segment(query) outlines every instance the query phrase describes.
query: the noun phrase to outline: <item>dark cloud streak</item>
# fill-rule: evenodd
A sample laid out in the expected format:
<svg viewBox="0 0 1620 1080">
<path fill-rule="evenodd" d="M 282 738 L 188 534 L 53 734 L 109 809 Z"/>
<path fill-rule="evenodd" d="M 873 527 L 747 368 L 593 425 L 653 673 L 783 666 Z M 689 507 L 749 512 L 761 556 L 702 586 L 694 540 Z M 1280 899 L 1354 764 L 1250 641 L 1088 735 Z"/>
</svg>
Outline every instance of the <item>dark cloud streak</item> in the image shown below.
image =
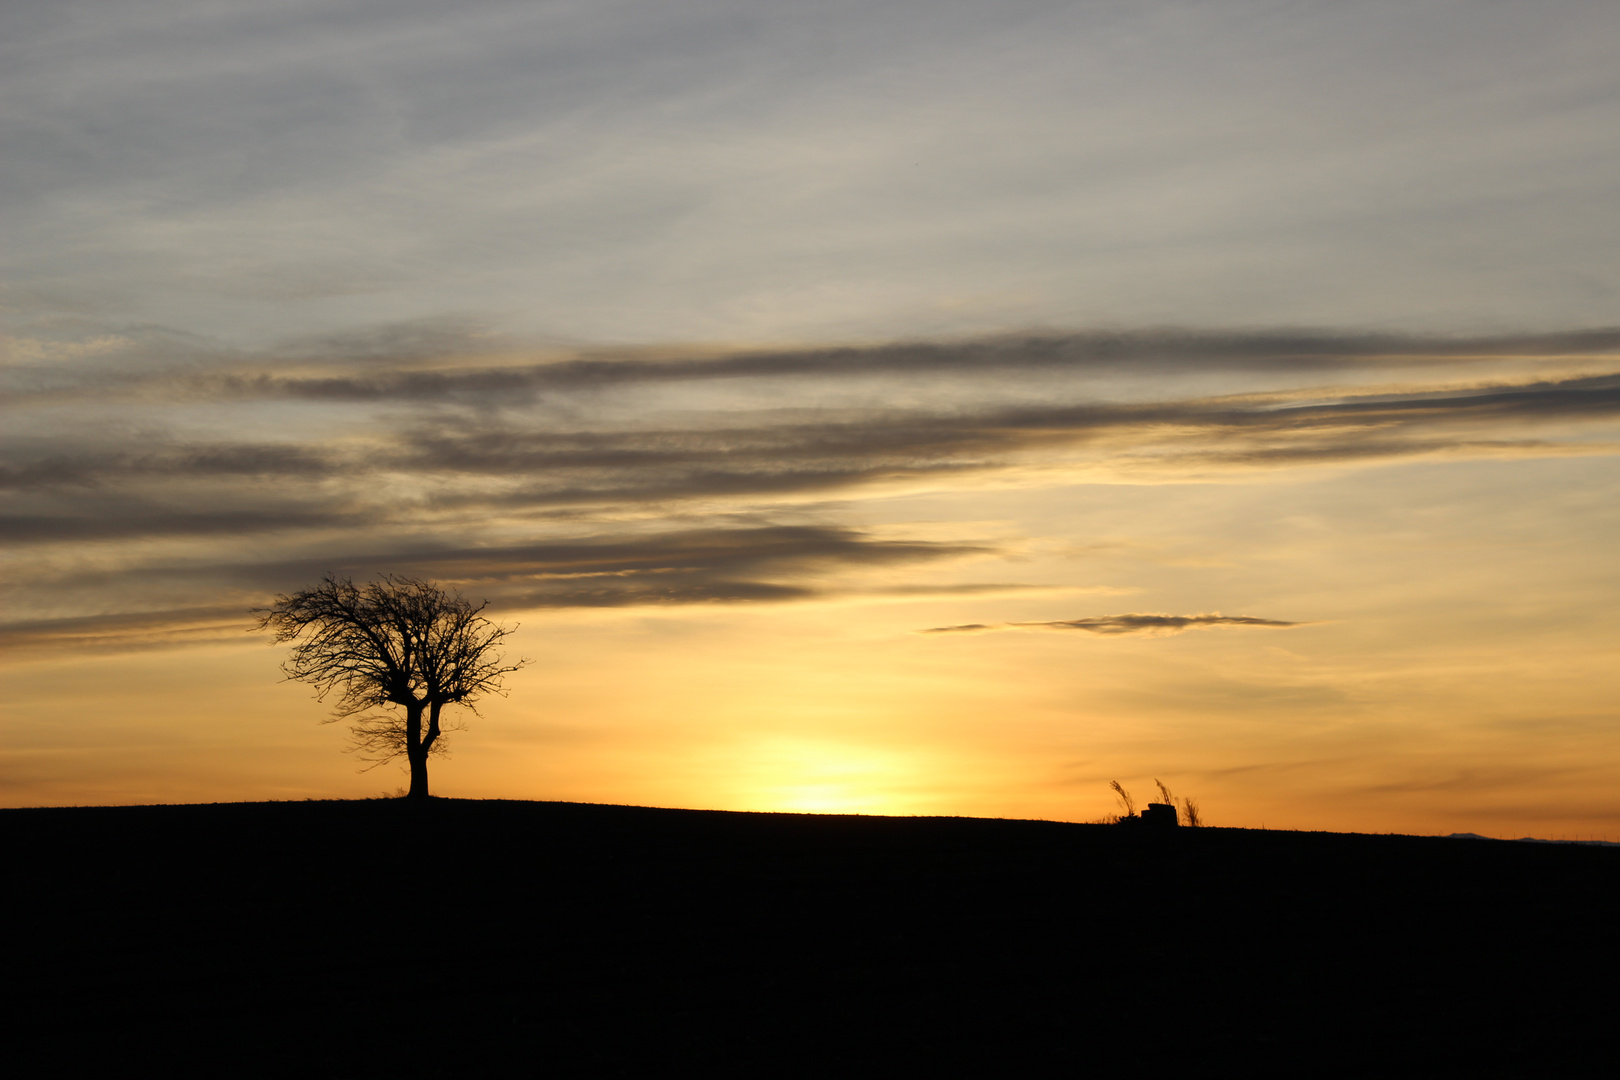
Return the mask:
<svg viewBox="0 0 1620 1080">
<path fill-rule="evenodd" d="M 340 544 L 327 553 L 289 560 L 159 567 L 139 565 L 86 578 L 82 584 L 93 590 L 94 603 L 106 607 L 143 589 L 177 597 L 192 595 L 199 601 L 160 611 L 112 611 L 106 614 L 0 623 L 0 645 L 119 647 L 218 639 L 221 626 L 234 620 L 246 626 L 246 608 L 279 592 L 292 592 L 331 572 L 363 579 L 384 571 L 427 576 L 458 587 L 469 596 L 489 600 L 496 611 L 798 601 L 844 594 L 848 586 L 828 583 L 842 572 L 920 565 L 992 553 L 985 545 L 878 539 L 856 529 L 819 526 L 767 525 L 618 535 L 604 534 L 563 541 L 484 547 L 435 547 L 421 543 L 360 555 Z M 1017 587 L 982 585 L 890 589 L 899 595 L 962 594 Z M 239 608 L 206 603 L 224 592 L 246 598 Z"/>
<path fill-rule="evenodd" d="M 328 454 L 300 446 L 278 445 L 217 444 L 169 446 L 158 452 L 133 453 L 114 448 L 103 453 L 51 454 L 30 459 L 26 452 L 15 454 L 10 462 L 0 464 L 0 489 L 28 490 L 73 486 L 92 486 L 132 478 L 275 477 L 316 478 L 332 474 L 338 466 Z"/>
<path fill-rule="evenodd" d="M 974 633 L 1005 629 L 1034 629 L 1079 630 L 1106 636 L 1136 635 L 1161 636 L 1176 634 L 1192 629 L 1222 626 L 1248 626 L 1283 628 L 1299 626 L 1303 623 L 1246 616 L 1225 616 L 1215 613 L 1192 615 L 1175 615 L 1129 613 L 1125 614 L 1066 620 L 988 624 L 977 623 L 930 628 L 918 632 L 927 634 Z"/>
<path fill-rule="evenodd" d="M 184 369 L 170 369 L 155 359 L 144 376 L 102 359 L 77 367 L 78 379 L 69 381 L 60 365 L 30 379 L 25 368 L 14 371 L 15 394 L 58 396 L 78 392 L 159 393 L 190 400 L 278 399 L 349 403 L 396 402 L 527 405 L 549 392 L 597 391 L 641 385 L 737 379 L 984 376 L 1012 373 L 1114 371 L 1155 372 L 1167 375 L 1197 371 L 1335 372 L 1530 356 L 1597 356 L 1620 353 L 1620 327 L 1547 334 L 1479 337 L 1318 332 L 1295 330 L 1215 332 L 1176 329 L 1015 335 L 948 342 L 913 341 L 870 346 L 651 357 L 620 353 L 523 364 L 489 362 L 491 339 L 469 327 L 450 326 L 384 328 L 360 341 L 355 335 L 305 343 L 288 354 L 259 360 L 232 353 L 218 359 L 236 370 L 208 372 L 194 357 Z M 297 367 L 358 368 L 338 374 L 276 374 L 290 363 Z M 152 341 L 139 341 L 141 354 L 164 355 Z"/>
<path fill-rule="evenodd" d="M 1416 360 L 1453 360 L 1524 355 L 1605 354 L 1620 351 L 1620 328 L 1535 336 L 1448 338 L 1436 336 L 1352 335 L 1301 332 L 1205 333 L 1177 330 L 1057 335 L 1022 335 L 955 343 L 912 342 L 877 346 L 755 353 L 692 359 L 585 358 L 523 366 L 452 370 L 380 372 L 346 377 L 278 378 L 266 375 L 223 381 L 217 385 L 221 395 L 283 396 L 308 400 L 442 400 L 461 396 L 537 394 L 550 390 L 600 389 L 631 384 L 749 378 L 972 375 L 1014 371 L 1062 371 L 1144 366 L 1173 371 L 1205 367 L 1227 370 L 1337 370 L 1405 366 Z"/>
</svg>

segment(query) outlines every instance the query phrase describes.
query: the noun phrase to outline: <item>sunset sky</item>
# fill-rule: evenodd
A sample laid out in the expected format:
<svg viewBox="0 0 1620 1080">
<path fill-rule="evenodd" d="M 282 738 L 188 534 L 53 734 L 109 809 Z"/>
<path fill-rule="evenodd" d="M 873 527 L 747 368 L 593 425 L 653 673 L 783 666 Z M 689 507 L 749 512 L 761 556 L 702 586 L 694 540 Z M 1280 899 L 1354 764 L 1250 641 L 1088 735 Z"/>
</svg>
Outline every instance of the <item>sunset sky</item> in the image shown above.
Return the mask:
<svg viewBox="0 0 1620 1080">
<path fill-rule="evenodd" d="M 1098 819 L 1114 809 L 1108 781 L 1195 796 L 1212 825 L 1620 839 L 1620 9 L 1610 2 L 988 2 L 333 2 L 329 0 L 13 0 L 0 9 L 0 478 L 3 806 L 372 797 L 405 783 L 392 765 L 365 772 L 247 611 L 331 574 L 427 576 L 483 601 L 532 663 L 482 706 L 431 769 L 435 794 L 719 808 Z"/>
</svg>

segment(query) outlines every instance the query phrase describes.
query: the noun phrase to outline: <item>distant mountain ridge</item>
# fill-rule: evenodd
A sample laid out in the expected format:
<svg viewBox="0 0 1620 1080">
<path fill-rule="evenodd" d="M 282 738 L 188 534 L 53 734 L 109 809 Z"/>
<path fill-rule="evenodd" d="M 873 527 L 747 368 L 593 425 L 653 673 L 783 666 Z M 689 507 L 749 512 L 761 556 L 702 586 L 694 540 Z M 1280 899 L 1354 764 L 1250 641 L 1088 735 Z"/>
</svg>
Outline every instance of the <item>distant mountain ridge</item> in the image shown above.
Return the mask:
<svg viewBox="0 0 1620 1080">
<path fill-rule="evenodd" d="M 1490 837 L 1471 832 L 1449 833 L 1446 838 L 1454 839 L 1501 840 L 1507 842 L 1549 844 L 1564 844 L 1590 846 L 1620 847 L 1620 842 L 1590 839 L 1586 840 L 1548 839 L 1529 837 L 1507 838 Z"/>
</svg>

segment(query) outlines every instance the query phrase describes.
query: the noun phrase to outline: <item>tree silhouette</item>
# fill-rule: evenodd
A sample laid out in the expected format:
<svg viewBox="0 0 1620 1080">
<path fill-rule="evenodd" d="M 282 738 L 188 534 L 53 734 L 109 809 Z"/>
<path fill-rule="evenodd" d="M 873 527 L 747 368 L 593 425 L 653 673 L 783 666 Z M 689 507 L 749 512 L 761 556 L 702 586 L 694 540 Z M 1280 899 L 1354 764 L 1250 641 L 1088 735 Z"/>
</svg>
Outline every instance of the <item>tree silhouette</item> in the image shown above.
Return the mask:
<svg viewBox="0 0 1620 1080">
<path fill-rule="evenodd" d="M 335 689 L 339 694 L 330 722 L 352 718 L 353 746 L 363 759 L 379 764 L 403 756 L 408 760 L 411 779 L 408 798 L 428 798 L 427 757 L 445 750 L 441 712 L 446 704 L 472 706 L 484 693 L 503 693 L 502 677 L 528 664 L 526 658 L 504 666 L 497 647 L 512 631 L 480 616 L 488 601 L 474 605 L 457 593 L 413 577 L 389 575 L 359 587 L 346 577 L 327 575 L 319 586 L 277 597 L 272 607 L 255 609 L 256 629 L 274 631 L 276 644 L 296 642 L 282 668 L 288 679 L 312 684 L 323 702 Z M 399 712 L 373 713 L 375 708 L 399 707 Z"/>
</svg>

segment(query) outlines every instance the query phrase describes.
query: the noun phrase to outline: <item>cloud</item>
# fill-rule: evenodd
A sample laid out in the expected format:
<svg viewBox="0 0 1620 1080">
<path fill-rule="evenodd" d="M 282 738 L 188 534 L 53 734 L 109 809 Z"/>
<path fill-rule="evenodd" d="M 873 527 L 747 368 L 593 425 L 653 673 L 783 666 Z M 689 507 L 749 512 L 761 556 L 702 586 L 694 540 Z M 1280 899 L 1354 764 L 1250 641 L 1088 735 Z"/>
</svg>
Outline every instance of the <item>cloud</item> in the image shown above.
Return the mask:
<svg viewBox="0 0 1620 1080">
<path fill-rule="evenodd" d="M 1613 418 L 1620 415 L 1620 372 L 1560 379 L 1430 389 L 1421 386 L 1369 394 L 1345 390 L 1316 390 L 1307 401 L 1297 391 L 1121 404 L 1093 401 L 1047 405 L 943 410 L 893 407 L 734 411 L 722 425 L 700 418 L 683 429 L 644 423 L 606 430 L 536 430 L 519 422 L 425 417 L 372 430 L 374 446 L 361 451 L 309 446 L 174 443 L 136 453 L 120 448 L 86 453 L 79 435 L 64 436 L 59 453 L 48 438 L 18 448 L 0 481 L 11 487 L 145 475 L 258 475 L 313 476 L 357 469 L 476 473 L 704 466 L 726 461 L 736 476 L 739 458 L 781 472 L 790 463 L 861 461 L 860 467 L 840 469 L 857 476 L 883 464 L 906 468 L 1099 438 L 1228 442 L 1233 438 L 1310 440 L 1353 457 L 1372 444 L 1380 454 L 1400 454 L 1406 441 L 1422 453 L 1434 448 L 1433 429 L 1457 425 Z"/>
<path fill-rule="evenodd" d="M 492 611 L 783 602 L 849 595 L 958 595 L 1030 588 L 1003 584 L 869 587 L 840 580 L 845 575 L 987 555 L 995 550 L 987 545 L 880 539 L 853 528 L 764 525 L 586 536 L 564 541 L 477 547 L 402 546 L 362 554 L 337 543 L 327 552 L 289 560 L 155 566 L 141 563 L 93 575 L 75 564 L 69 581 L 53 581 L 39 574 L 33 588 L 58 598 L 75 586 L 102 612 L 0 622 L 0 643 L 10 647 L 124 648 L 221 640 L 221 626 L 248 624 L 247 610 L 276 593 L 297 591 L 331 571 L 363 580 L 384 571 L 430 577 L 462 590 L 468 597 L 490 600 Z M 120 604 L 138 606 L 152 596 L 168 598 L 173 606 L 156 610 L 116 610 Z M 241 596 L 240 606 L 220 606 L 220 595 Z M 21 609 L 17 594 L 30 589 L 13 585 L 10 608 Z"/>
<path fill-rule="evenodd" d="M 452 581 L 463 581 L 507 608 L 590 607 L 802 599 L 823 593 L 815 580 L 833 572 L 921 563 L 986 554 L 994 550 L 984 545 L 881 540 L 850 528 L 770 525 L 751 528 L 701 529 L 627 537 L 597 536 L 574 541 L 394 555 L 389 562 Z"/>
<path fill-rule="evenodd" d="M 367 324 L 393 312 L 494 311 L 559 338 L 594 342 L 864 340 L 1036 325 L 1291 318 L 1359 325 L 1580 325 L 1612 314 L 1610 205 L 1616 159 L 1601 136 L 1616 126 L 1609 57 L 1616 17 L 1608 4 L 1575 3 L 1539 20 L 1507 4 L 1481 16 L 1467 5 L 1293 6 L 1280 18 L 1265 3 L 1089 5 L 1045 1 L 809 6 L 714 0 L 676 5 L 467 3 L 453 20 L 433 5 L 345 4 L 341 16 L 307 4 L 128 5 L 89 0 L 62 14 L 39 2 L 5 4 L 3 217 L 27 224 L 7 240 L 7 280 L 30 294 L 26 310 L 82 310 L 245 340 Z M 302 389 L 319 394 L 375 390 L 316 379 Z"/>
<path fill-rule="evenodd" d="M 340 376 L 278 376 L 268 373 L 192 380 L 193 391 L 229 397 L 275 397 L 309 400 L 364 401 L 533 401 L 542 393 L 731 379 L 835 379 L 886 376 L 993 377 L 1002 373 L 1090 373 L 1150 368 L 1169 374 L 1194 370 L 1320 372 L 1409 367 L 1416 361 L 1463 362 L 1528 355 L 1606 355 L 1620 352 L 1620 328 L 1557 334 L 1471 338 L 1430 335 L 1353 335 L 1296 331 L 1227 333 L 1174 330 L 1003 336 L 956 342 L 901 342 L 883 345 L 641 359 L 633 355 L 592 356 L 523 365 L 477 366 L 475 361 L 433 370 L 380 370 Z M 460 354 L 480 352 L 487 344 L 470 339 Z"/>
<path fill-rule="evenodd" d="M 1287 374 L 1406 369 L 1421 365 L 1455 366 L 1529 356 L 1600 357 L 1620 353 L 1620 327 L 1530 335 L 1471 336 L 1370 334 L 1299 330 L 1211 331 L 1180 329 L 1009 334 L 949 341 L 914 340 L 863 346 L 696 353 L 692 350 L 581 350 L 577 355 L 526 362 L 514 360 L 524 351 L 518 343 L 459 320 L 432 320 L 306 340 L 255 356 L 207 348 L 193 338 L 157 331 L 125 332 L 126 349 L 109 360 L 105 346 L 76 364 L 17 365 L 5 375 L 9 390 L 21 398 L 70 394 L 158 395 L 188 400 L 289 400 L 350 403 L 407 402 L 526 406 L 548 394 L 727 380 L 833 379 L 888 377 L 994 378 L 1008 373 L 1075 375 L 1113 373 L 1265 372 Z M 178 352 L 187 358 L 182 366 L 162 362 Z"/>
<path fill-rule="evenodd" d="M 240 609 L 219 605 L 202 607 L 0 623 L 0 649 L 12 654 L 48 650 L 82 652 L 104 652 L 242 642 L 246 622 Z"/>
<path fill-rule="evenodd" d="M 448 423 L 414 432 L 395 450 L 394 465 L 414 469 L 502 473 L 648 466 L 687 469 L 697 476 L 778 476 L 794 488 L 801 474 L 843 475 L 851 482 L 901 472 L 982 467 L 1018 453 L 1096 443 L 1128 455 L 1139 465 L 1147 458 L 1255 461 L 1269 453 L 1329 459 L 1411 455 L 1465 445 L 1527 445 L 1513 428 L 1500 432 L 1510 438 L 1444 437 L 1455 427 L 1620 417 L 1620 373 L 1529 383 L 1379 393 L 1319 392 L 1306 403 L 1293 393 L 1120 404 L 1094 402 L 942 411 L 922 409 L 809 409 L 762 415 L 756 426 L 559 433 L 480 427 L 470 432 Z"/>
<path fill-rule="evenodd" d="M 1175 615 L 1129 613 L 1125 614 L 1066 620 L 985 624 L 979 623 L 930 628 L 918 632 L 930 634 L 951 633 L 976 633 L 1007 629 L 1031 629 L 1081 630 L 1108 636 L 1128 635 L 1165 636 L 1181 633 L 1190 629 L 1224 626 L 1253 626 L 1283 628 L 1305 625 L 1299 622 L 1266 619 L 1247 616 L 1224 616 L 1217 613 L 1190 615 Z"/>
<path fill-rule="evenodd" d="M 1616 453 L 1612 429 L 1620 414 L 1620 372 L 1600 370 L 1620 334 L 1604 331 L 1483 340 L 1320 333 L 1156 331 L 1041 335 L 778 352 L 587 356 L 545 364 L 492 366 L 475 330 L 446 322 L 288 345 L 279 367 L 182 339 L 180 367 L 159 371 L 162 334 L 130 332 L 142 358 L 126 366 L 113 344 L 27 368 L 18 383 L 72 394 L 8 400 L 0 453 L 0 531 L 18 568 L 3 598 L 15 633 L 54 635 L 40 620 L 89 618 L 84 639 L 104 640 L 167 641 L 166 622 L 116 624 L 116 619 L 212 607 L 228 594 L 244 609 L 268 592 L 295 590 L 329 569 L 361 576 L 392 569 L 467 584 L 506 610 L 784 602 L 1005 587 L 1004 580 L 928 585 L 903 579 L 907 569 L 998 554 L 1001 545 L 878 536 L 840 522 L 846 509 L 831 499 L 1082 482 L 1226 481 L 1264 470 L 1354 466 L 1429 457 L 1512 457 Z M 1048 627 L 1104 634 L 1172 633 L 1217 622 L 1168 623 L 1193 616 L 1123 616 Z M 1123 372 L 1136 381 L 1121 400 L 1103 394 Z M 975 624 L 932 632 L 994 631 L 1007 626 Z M 106 372 L 107 400 L 93 398 L 99 370 Z M 1552 362 L 1555 347 L 1587 359 Z M 1409 377 L 1414 354 L 1427 381 Z"/>
<path fill-rule="evenodd" d="M 137 453 L 115 447 L 99 453 L 82 451 L 34 456 L 23 452 L 10 455 L 11 460 L 0 463 L 0 491 L 100 485 L 138 478 L 274 477 L 318 478 L 332 474 L 336 466 L 329 456 L 315 449 L 295 446 L 218 443 L 211 445 L 172 445 Z"/>
<path fill-rule="evenodd" d="M 1076 477 L 1199 479 L 1264 469 L 1357 465 L 1431 456 L 1516 457 L 1617 452 L 1613 441 L 1593 440 L 1582 428 L 1620 420 L 1620 372 L 1551 379 L 1485 382 L 1438 387 L 1326 388 L 1128 402 L 1058 401 L 1048 404 L 767 408 L 748 403 L 711 414 L 629 412 L 606 419 L 586 411 L 564 427 L 553 416 L 467 416 L 426 412 L 299 422 L 296 429 L 271 442 L 256 427 L 285 423 L 275 408 L 237 441 L 97 423 L 46 425 L 0 442 L 0 530 L 15 544 L 122 538 L 234 536 L 316 530 L 432 526 L 471 535 L 490 518 L 779 499 L 907 485 L 951 486 L 961 480 L 1057 467 Z"/>
<path fill-rule="evenodd" d="M 207 501 L 207 492 L 192 492 L 191 499 L 197 507 L 161 506 L 125 498 L 109 499 L 101 507 L 77 506 L 79 512 L 56 514 L 0 513 L 0 534 L 16 545 L 139 539 L 260 536 L 291 531 L 374 524 L 377 519 L 358 510 L 305 504 L 209 511 L 200 507 Z"/>
</svg>

